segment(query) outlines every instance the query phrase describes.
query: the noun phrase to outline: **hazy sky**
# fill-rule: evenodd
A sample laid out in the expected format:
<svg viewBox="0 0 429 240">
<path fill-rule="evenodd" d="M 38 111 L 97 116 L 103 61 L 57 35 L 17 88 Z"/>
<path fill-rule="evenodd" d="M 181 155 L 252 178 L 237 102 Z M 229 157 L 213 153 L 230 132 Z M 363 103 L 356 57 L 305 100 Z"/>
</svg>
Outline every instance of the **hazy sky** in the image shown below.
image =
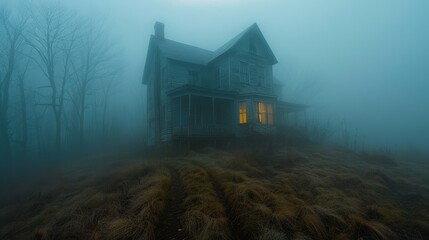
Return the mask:
<svg viewBox="0 0 429 240">
<path fill-rule="evenodd" d="M 87 15 L 92 15 L 103 18 L 116 37 L 126 57 L 127 68 L 123 87 L 137 94 L 143 94 L 144 87 L 140 83 L 149 37 L 153 32 L 153 24 L 157 21 L 165 22 L 165 34 L 167 38 L 212 50 L 217 48 L 254 22 L 258 24 L 279 61 L 275 68 L 275 73 L 280 80 L 284 81 L 288 99 L 307 103 L 323 117 L 328 117 L 335 123 L 342 119 L 346 119 L 350 126 L 357 127 L 361 135 L 365 135 L 368 142 L 381 146 L 414 145 L 429 149 L 429 1 L 425 0 L 317 0 L 311 1 L 297 0 L 116 0 L 63 0 L 64 3 Z M 306 91 L 294 91 L 302 83 L 311 83 L 314 87 Z"/>
</svg>

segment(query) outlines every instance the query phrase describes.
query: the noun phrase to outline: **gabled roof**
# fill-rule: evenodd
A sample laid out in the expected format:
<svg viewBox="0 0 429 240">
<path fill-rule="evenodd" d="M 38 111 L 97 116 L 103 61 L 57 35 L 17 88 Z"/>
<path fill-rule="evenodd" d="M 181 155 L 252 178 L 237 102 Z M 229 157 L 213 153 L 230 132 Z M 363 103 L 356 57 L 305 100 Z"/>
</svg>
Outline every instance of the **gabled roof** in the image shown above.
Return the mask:
<svg viewBox="0 0 429 240">
<path fill-rule="evenodd" d="M 242 39 L 250 33 L 253 32 L 257 34 L 262 40 L 262 42 L 265 46 L 270 56 L 272 64 L 276 64 L 278 62 L 267 42 L 264 37 L 257 24 L 255 23 L 249 27 L 235 37 L 219 48 L 214 52 L 214 55 L 210 62 L 213 61 L 222 55 L 226 53 L 237 45 L 240 41 Z"/>
<path fill-rule="evenodd" d="M 297 112 L 305 110 L 309 107 L 308 105 L 300 104 L 293 103 L 284 101 L 278 101 L 277 103 L 277 107 L 284 110 L 284 111 L 289 112 Z"/>
<path fill-rule="evenodd" d="M 185 62 L 203 65 L 207 65 L 213 57 L 213 52 L 208 50 L 185 44 L 167 39 L 162 40 L 157 40 L 157 44 L 160 49 L 165 55 L 168 58 Z M 151 37 L 155 39 L 154 35 Z"/>
<path fill-rule="evenodd" d="M 263 41 L 261 41 L 267 50 L 270 57 L 270 61 L 272 64 L 276 64 L 277 60 L 256 23 L 255 23 L 249 27 L 215 51 L 211 51 L 186 44 L 167 39 L 158 39 L 153 35 L 151 35 L 145 66 L 143 77 L 143 83 L 147 84 L 147 80 L 150 69 L 151 60 L 157 49 L 159 49 L 167 58 L 194 64 L 203 65 L 207 65 L 228 52 L 233 48 L 245 37 L 252 32 L 256 34 Z"/>
</svg>

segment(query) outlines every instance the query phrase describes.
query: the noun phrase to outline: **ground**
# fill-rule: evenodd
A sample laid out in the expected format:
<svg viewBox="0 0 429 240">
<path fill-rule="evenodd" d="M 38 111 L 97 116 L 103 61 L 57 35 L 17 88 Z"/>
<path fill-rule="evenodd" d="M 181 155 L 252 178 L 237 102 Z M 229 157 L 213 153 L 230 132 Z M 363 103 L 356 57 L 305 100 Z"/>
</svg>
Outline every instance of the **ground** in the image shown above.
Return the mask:
<svg viewBox="0 0 429 240">
<path fill-rule="evenodd" d="M 252 151 L 230 152 L 212 149 L 206 149 L 198 153 L 192 152 L 179 157 L 150 157 L 103 161 L 103 157 L 88 160 L 87 166 L 54 168 L 38 177 L 30 176 L 19 184 L 8 186 L 7 194 L 2 194 L 0 213 L 0 239 L 208 239 L 256 239 L 429 239 L 429 211 L 428 164 L 394 160 L 382 155 L 357 154 L 341 149 L 315 147 L 303 149 L 283 147 L 263 153 Z"/>
</svg>

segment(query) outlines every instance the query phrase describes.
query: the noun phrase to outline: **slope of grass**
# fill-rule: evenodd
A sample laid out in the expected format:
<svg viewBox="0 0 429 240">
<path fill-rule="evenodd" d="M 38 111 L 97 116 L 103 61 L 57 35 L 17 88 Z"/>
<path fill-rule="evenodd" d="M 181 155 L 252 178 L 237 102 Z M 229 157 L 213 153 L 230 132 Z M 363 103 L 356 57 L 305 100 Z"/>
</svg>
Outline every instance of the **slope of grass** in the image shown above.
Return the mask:
<svg viewBox="0 0 429 240">
<path fill-rule="evenodd" d="M 159 231 L 159 223 L 163 221 L 166 200 L 173 182 L 180 181 L 185 193 L 182 199 L 171 206 L 184 204 L 178 216 L 187 235 L 194 239 L 236 239 L 238 235 L 244 239 L 371 239 L 429 239 L 429 188 L 427 183 L 428 167 L 422 163 L 402 162 L 380 156 L 370 157 L 336 149 L 311 148 L 303 150 L 293 149 L 280 149 L 267 155 L 252 156 L 247 152 L 234 153 L 211 149 L 201 153 L 191 153 L 187 156 L 166 159 L 163 164 L 128 164 L 124 167 L 115 167 L 95 176 L 74 177 L 72 181 L 62 181 L 55 186 L 45 187 L 43 191 L 28 189 L 28 195 L 20 194 L 19 201 L 11 201 L 0 208 L 0 239 L 154 239 Z M 171 174 L 168 169 L 178 169 L 179 174 Z M 89 168 L 84 174 L 92 174 Z"/>
</svg>

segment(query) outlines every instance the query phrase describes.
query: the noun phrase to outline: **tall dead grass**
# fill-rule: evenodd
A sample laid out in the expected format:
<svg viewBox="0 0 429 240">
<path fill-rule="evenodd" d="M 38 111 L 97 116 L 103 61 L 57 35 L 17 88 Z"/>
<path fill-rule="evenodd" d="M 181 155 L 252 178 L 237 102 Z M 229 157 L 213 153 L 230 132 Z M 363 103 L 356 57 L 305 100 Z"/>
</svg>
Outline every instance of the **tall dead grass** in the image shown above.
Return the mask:
<svg viewBox="0 0 429 240">
<path fill-rule="evenodd" d="M 180 176 L 187 194 L 184 202 L 186 211 L 182 219 L 184 227 L 188 234 L 195 239 L 202 240 L 218 240 L 231 239 L 231 234 L 224 207 L 216 194 L 207 172 L 202 167 L 192 166 L 189 165 L 180 169 Z"/>
</svg>

